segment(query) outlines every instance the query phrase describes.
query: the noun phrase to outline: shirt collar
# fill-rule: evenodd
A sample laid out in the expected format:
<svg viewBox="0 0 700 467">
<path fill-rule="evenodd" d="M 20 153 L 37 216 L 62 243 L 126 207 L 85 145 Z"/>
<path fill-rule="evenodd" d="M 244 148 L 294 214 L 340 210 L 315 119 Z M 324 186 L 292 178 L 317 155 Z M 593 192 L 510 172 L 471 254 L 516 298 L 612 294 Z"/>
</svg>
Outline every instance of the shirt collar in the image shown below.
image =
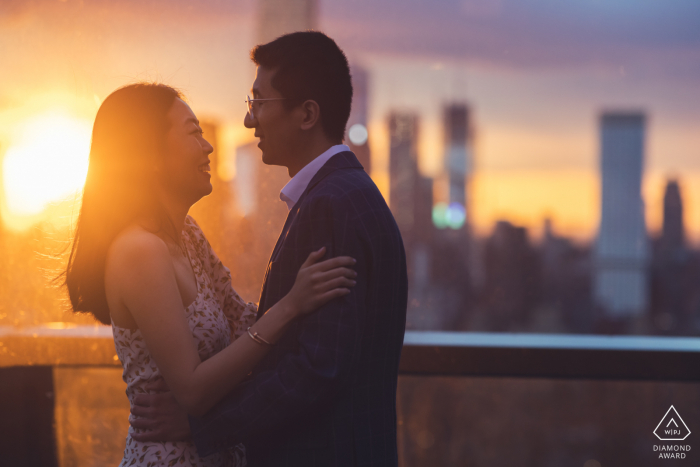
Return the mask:
<svg viewBox="0 0 700 467">
<path fill-rule="evenodd" d="M 314 176 L 328 161 L 333 156 L 341 152 L 350 151 L 349 146 L 341 144 L 333 146 L 314 159 L 305 166 L 283 187 L 280 193 L 280 199 L 285 202 L 289 210 L 294 206 L 301 196 Z"/>
</svg>

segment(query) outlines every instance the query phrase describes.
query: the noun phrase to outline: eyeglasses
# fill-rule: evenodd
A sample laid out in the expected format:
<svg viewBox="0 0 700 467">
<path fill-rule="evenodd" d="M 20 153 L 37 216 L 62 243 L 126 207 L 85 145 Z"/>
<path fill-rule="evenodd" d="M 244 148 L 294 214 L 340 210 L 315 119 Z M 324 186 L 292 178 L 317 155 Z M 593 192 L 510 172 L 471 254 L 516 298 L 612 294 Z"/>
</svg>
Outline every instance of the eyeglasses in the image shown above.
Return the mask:
<svg viewBox="0 0 700 467">
<path fill-rule="evenodd" d="M 251 99 L 250 96 L 245 96 L 247 97 L 245 101 L 247 106 L 247 111 L 251 118 L 252 119 L 256 118 L 254 116 L 253 109 L 254 105 L 253 104 L 257 102 L 271 101 L 282 100 L 286 100 L 289 98 L 278 98 L 256 99 Z"/>
</svg>

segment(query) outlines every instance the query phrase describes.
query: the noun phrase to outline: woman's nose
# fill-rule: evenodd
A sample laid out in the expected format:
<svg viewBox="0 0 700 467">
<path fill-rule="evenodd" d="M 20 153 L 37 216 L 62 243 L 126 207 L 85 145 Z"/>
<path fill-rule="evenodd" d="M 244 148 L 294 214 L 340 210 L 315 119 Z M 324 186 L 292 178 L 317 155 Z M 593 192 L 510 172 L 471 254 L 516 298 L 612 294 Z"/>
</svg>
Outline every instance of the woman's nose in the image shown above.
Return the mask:
<svg viewBox="0 0 700 467">
<path fill-rule="evenodd" d="M 202 148 L 207 155 L 211 154 L 214 150 L 214 149 L 211 143 L 210 143 L 205 139 L 204 141 L 205 143 Z"/>
</svg>

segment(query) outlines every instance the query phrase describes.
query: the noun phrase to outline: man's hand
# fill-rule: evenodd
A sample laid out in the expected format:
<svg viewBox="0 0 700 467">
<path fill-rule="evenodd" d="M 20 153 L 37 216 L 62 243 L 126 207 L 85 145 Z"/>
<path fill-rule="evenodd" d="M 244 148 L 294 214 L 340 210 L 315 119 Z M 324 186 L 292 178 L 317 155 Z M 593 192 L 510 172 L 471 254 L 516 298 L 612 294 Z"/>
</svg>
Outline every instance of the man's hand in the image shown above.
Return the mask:
<svg viewBox="0 0 700 467">
<path fill-rule="evenodd" d="M 147 391 L 156 391 L 156 394 L 139 394 L 135 395 L 129 419 L 131 426 L 138 431 L 132 432 L 132 438 L 137 441 L 145 442 L 164 441 L 180 441 L 189 439 L 191 433 L 187 414 L 177 402 L 164 381 L 161 379 L 146 385 Z"/>
</svg>

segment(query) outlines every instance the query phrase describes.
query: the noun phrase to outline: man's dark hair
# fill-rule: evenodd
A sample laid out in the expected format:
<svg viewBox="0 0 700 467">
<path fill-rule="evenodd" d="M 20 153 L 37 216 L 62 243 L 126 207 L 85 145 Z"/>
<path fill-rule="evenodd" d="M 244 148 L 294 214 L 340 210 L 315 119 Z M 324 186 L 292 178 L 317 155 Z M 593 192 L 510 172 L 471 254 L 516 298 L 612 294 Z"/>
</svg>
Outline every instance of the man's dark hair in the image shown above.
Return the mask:
<svg viewBox="0 0 700 467">
<path fill-rule="evenodd" d="M 339 142 L 343 140 L 346 126 L 350 113 L 353 92 L 349 67 L 346 56 L 333 40 L 321 32 L 305 31 L 284 35 L 268 43 L 254 47 L 251 52 L 251 59 L 257 65 L 273 71 L 272 85 L 287 100 L 283 102 L 287 110 L 307 100 L 315 100 L 321 109 L 320 119 L 323 130 L 328 137 Z"/>
</svg>

